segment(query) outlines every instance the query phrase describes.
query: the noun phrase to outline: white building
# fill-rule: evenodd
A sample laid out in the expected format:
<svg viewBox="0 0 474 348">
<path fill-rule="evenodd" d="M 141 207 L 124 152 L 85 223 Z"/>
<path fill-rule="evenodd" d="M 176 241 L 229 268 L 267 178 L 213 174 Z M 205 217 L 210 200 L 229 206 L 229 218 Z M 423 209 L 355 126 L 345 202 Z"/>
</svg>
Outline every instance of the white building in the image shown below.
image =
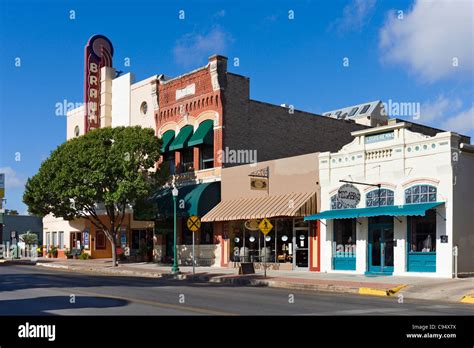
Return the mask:
<svg viewBox="0 0 474 348">
<path fill-rule="evenodd" d="M 474 206 L 472 199 L 474 188 L 472 179 L 474 174 L 474 146 L 467 144 L 469 139 L 452 132 L 440 132 L 432 137 L 411 131 L 412 124 L 390 120 L 389 125 L 353 132 L 354 140 L 335 153 L 324 152 L 319 155 L 321 194 L 321 213 L 306 218 L 306 220 L 321 220 L 321 272 L 348 272 L 358 274 L 383 274 L 452 277 L 454 270 L 453 247 L 458 246 L 458 272 L 463 273 L 474 272 Z"/>
</svg>

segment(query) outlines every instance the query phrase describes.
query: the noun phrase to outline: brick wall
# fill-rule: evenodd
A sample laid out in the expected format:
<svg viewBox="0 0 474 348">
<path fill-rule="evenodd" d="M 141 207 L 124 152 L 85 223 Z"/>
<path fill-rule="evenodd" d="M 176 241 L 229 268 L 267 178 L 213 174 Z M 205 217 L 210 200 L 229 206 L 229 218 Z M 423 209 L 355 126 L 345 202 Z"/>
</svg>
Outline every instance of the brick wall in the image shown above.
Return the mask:
<svg viewBox="0 0 474 348">
<path fill-rule="evenodd" d="M 258 162 L 315 152 L 336 151 L 354 139 L 350 134 L 353 131 L 369 128 L 351 121 L 339 120 L 305 112 L 294 110 L 293 114 L 289 113 L 289 109 L 275 105 L 249 99 L 249 79 L 235 74 L 227 73 L 227 86 L 224 92 L 224 132 L 223 147 L 236 150 L 242 149 L 257 150 L 257 158 Z M 241 164 L 227 164 L 223 166 L 228 167 Z"/>
</svg>

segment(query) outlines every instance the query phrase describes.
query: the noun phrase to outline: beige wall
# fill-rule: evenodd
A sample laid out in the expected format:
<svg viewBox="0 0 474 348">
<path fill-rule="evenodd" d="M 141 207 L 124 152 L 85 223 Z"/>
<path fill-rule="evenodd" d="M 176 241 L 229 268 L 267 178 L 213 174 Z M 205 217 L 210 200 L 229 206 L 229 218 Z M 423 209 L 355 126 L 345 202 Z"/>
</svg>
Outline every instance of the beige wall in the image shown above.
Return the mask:
<svg viewBox="0 0 474 348">
<path fill-rule="evenodd" d="M 250 164 L 227 168 L 223 168 L 222 173 L 221 200 L 230 200 L 240 198 L 264 197 L 268 191 L 250 190 L 250 179 L 249 174 L 262 168 L 269 167 L 269 195 L 281 195 L 291 193 L 315 192 L 319 190 L 318 152 L 304 155 L 291 157 L 268 161 L 260 162 L 255 165 Z"/>
<path fill-rule="evenodd" d="M 61 218 L 57 218 L 50 214 L 43 218 L 43 244 L 46 244 L 46 232 L 57 232 L 64 231 L 64 244 L 67 246 L 65 247 L 70 249 L 70 232 L 75 231 L 79 232 L 85 230 L 85 220 L 81 219 L 76 220 L 72 221 L 67 221 Z"/>
<path fill-rule="evenodd" d="M 138 126 L 145 127 L 155 129 L 154 110 L 154 106 L 152 94 L 152 82 L 156 80 L 156 75 L 131 85 L 130 104 L 130 125 L 133 126 L 140 125 Z M 143 114 L 140 109 L 143 102 L 147 102 L 147 113 Z"/>
<path fill-rule="evenodd" d="M 82 106 L 80 107 L 75 109 L 68 112 L 67 115 L 67 133 L 66 135 L 68 140 L 75 137 L 74 130 L 77 125 L 79 128 L 79 135 L 83 135 L 85 130 L 84 127 L 84 107 Z"/>
</svg>

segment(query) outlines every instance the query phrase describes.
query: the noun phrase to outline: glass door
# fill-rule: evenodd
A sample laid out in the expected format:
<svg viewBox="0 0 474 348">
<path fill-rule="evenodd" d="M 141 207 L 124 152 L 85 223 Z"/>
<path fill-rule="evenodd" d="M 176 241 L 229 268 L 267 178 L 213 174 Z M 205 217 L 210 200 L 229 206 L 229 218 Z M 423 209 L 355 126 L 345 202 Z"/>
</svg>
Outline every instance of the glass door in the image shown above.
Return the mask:
<svg viewBox="0 0 474 348">
<path fill-rule="evenodd" d="M 384 223 L 382 224 L 369 224 L 369 234 L 368 257 L 368 273 L 393 273 L 394 257 L 394 239 L 393 224 Z"/>
<path fill-rule="evenodd" d="M 309 228 L 307 227 L 307 222 L 305 227 L 300 227 L 301 223 L 294 219 L 293 235 L 293 239 L 295 248 L 295 253 L 294 266 L 298 268 L 308 268 L 309 262 Z"/>
</svg>

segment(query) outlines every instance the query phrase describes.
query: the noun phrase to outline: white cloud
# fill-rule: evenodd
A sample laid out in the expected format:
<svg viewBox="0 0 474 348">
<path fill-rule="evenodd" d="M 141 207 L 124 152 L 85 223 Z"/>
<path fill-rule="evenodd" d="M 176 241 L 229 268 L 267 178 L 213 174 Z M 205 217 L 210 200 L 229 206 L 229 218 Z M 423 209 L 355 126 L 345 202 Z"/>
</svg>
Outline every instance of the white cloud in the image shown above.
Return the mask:
<svg viewBox="0 0 474 348">
<path fill-rule="evenodd" d="M 469 0 L 443 0 L 431 1 L 416 0 L 411 10 L 403 15 L 403 19 L 399 19 L 399 10 L 390 12 L 384 25 L 380 30 L 379 45 L 382 52 L 382 61 L 405 64 L 425 82 L 432 82 L 456 73 L 470 72 L 474 71 L 473 52 L 473 2 Z M 458 62 L 458 67 L 453 66 L 454 57 Z"/>
<path fill-rule="evenodd" d="M 193 65 L 201 64 L 204 61 L 212 54 L 223 54 L 232 40 L 232 36 L 219 27 L 215 27 L 206 34 L 202 34 L 190 33 L 186 34 L 177 40 L 176 44 L 173 50 L 175 61 L 179 64 L 186 67 Z"/>
<path fill-rule="evenodd" d="M 342 17 L 338 18 L 332 23 L 331 22 L 330 28 L 335 27 L 339 33 L 345 32 L 351 30 L 360 31 L 365 24 L 367 24 L 375 8 L 376 0 L 353 0 L 350 4 L 344 7 Z"/>
<path fill-rule="evenodd" d="M 469 132 L 474 131 L 474 106 L 471 106 L 470 108 L 455 115 L 447 119 L 443 124 L 443 129 L 451 130 L 462 134 L 466 134 Z"/>
<path fill-rule="evenodd" d="M 434 101 L 428 101 L 422 104 L 420 110 L 420 121 L 425 124 L 430 124 L 435 127 L 448 131 L 453 131 L 463 134 L 467 134 L 474 130 L 474 106 L 464 108 L 461 99 L 457 98 L 450 98 L 440 94 Z"/>
<path fill-rule="evenodd" d="M 458 98 L 448 98 L 444 95 L 440 94 L 435 101 L 427 101 L 421 105 L 420 110 L 420 116 L 422 120 L 426 123 L 433 121 L 438 121 L 443 118 L 447 115 L 457 111 L 462 107 L 462 101 Z"/>
<path fill-rule="evenodd" d="M 1 167 L 0 169 L 0 173 L 4 173 L 5 175 L 5 190 L 8 191 L 8 189 L 15 188 L 20 188 L 25 186 L 26 180 L 19 175 L 10 167 Z"/>
</svg>

